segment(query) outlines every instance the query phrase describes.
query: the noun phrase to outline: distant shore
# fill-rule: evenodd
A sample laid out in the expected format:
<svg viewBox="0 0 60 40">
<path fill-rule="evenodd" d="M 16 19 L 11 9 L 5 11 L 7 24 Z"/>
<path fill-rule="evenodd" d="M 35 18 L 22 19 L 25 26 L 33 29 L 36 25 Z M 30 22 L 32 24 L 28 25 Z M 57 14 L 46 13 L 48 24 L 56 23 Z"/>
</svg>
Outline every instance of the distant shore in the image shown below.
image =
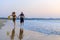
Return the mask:
<svg viewBox="0 0 60 40">
<path fill-rule="evenodd" d="M 25 20 L 60 20 L 60 18 L 25 18 Z M 0 19 L 4 19 L 8 20 L 8 18 L 6 18 L 0 17 Z M 15 18 L 18 20 L 19 20 L 19 18 Z M 12 19 L 11 17 L 10 20 Z"/>
</svg>

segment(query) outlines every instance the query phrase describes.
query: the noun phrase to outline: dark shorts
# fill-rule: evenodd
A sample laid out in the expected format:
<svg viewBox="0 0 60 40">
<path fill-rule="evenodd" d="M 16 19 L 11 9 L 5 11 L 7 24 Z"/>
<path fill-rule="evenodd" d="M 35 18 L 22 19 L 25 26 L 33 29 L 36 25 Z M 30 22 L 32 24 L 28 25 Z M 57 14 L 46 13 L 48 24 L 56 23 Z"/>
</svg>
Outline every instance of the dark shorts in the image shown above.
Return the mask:
<svg viewBox="0 0 60 40">
<path fill-rule="evenodd" d="M 13 22 L 15 22 L 16 18 L 13 18 Z"/>
<path fill-rule="evenodd" d="M 20 23 L 24 23 L 24 18 L 20 18 Z"/>
</svg>

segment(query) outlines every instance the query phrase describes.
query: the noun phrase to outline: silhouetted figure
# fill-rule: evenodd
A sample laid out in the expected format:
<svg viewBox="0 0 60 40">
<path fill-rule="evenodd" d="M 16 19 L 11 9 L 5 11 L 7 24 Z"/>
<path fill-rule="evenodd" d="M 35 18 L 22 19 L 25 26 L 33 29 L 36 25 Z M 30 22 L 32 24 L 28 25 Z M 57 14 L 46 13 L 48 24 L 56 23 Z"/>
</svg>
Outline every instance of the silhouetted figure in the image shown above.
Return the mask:
<svg viewBox="0 0 60 40">
<path fill-rule="evenodd" d="M 11 36 L 11 40 L 14 40 L 15 32 L 15 27 L 12 31 Z"/>
<path fill-rule="evenodd" d="M 22 11 L 21 14 L 17 17 L 20 17 L 20 24 L 21 26 L 19 27 L 23 27 L 22 26 L 24 22 L 24 17 L 25 17 Z M 19 37 L 20 40 L 24 39 L 23 38 L 23 29 L 24 28 L 20 28 Z"/>
<path fill-rule="evenodd" d="M 23 30 L 24 29 L 20 28 L 19 37 L 20 40 L 24 39 L 23 38 Z"/>
<path fill-rule="evenodd" d="M 24 15 L 22 11 L 21 13 L 18 17 L 20 16 L 20 24 L 22 25 L 24 22 Z"/>
<path fill-rule="evenodd" d="M 14 25 L 15 28 L 15 24 L 16 16 L 15 12 L 12 12 L 12 15 L 9 16 L 12 16 L 13 21 Z"/>
</svg>

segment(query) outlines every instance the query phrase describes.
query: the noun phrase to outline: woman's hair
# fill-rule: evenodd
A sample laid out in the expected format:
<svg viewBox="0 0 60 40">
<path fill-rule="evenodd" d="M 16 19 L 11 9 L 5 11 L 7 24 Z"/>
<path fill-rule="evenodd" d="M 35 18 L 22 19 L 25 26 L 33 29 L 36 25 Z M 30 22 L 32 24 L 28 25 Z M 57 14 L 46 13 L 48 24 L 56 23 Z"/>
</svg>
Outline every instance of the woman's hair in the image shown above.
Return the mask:
<svg viewBox="0 0 60 40">
<path fill-rule="evenodd" d="M 12 12 L 12 14 L 15 14 L 15 12 Z"/>
</svg>

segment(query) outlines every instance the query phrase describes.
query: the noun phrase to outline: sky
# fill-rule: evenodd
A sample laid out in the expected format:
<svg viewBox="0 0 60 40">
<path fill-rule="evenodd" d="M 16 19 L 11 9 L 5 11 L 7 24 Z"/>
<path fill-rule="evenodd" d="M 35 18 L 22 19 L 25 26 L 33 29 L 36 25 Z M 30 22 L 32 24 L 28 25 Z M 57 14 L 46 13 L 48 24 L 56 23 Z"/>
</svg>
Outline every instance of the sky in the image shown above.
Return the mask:
<svg viewBox="0 0 60 40">
<path fill-rule="evenodd" d="M 0 0 L 0 17 L 7 17 L 13 13 L 11 12 L 14 12 L 15 10 L 17 17 L 22 11 L 25 15 L 25 17 L 30 18 L 60 18 L 60 0 Z"/>
</svg>

